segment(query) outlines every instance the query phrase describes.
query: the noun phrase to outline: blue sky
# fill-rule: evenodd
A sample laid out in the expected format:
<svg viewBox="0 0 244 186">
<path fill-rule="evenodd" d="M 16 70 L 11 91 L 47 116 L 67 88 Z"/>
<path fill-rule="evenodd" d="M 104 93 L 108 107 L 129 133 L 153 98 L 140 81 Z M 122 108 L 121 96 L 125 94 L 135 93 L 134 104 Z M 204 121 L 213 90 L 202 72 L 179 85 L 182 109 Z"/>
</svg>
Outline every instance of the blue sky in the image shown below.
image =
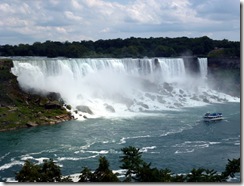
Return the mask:
<svg viewBox="0 0 244 186">
<path fill-rule="evenodd" d="M 0 0 L 0 45 L 11 44 L 27 43 L 31 44 L 37 41 L 42 42 L 47 40 L 58 41 L 71 41 L 92 40 L 121 38 L 138 37 L 148 38 L 151 37 L 196 37 L 207 36 L 213 39 L 221 40 L 226 39 L 233 41 L 240 41 L 240 1 L 236 0 Z"/>
</svg>

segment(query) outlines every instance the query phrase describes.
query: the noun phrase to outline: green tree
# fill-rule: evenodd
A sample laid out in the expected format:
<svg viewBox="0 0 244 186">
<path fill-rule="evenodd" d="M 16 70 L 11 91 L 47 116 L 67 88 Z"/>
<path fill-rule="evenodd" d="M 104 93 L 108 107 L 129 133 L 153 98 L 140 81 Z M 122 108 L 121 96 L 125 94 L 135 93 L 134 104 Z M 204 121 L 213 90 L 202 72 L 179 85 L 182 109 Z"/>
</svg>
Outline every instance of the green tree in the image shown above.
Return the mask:
<svg viewBox="0 0 244 186">
<path fill-rule="evenodd" d="M 93 175 L 93 178 L 95 182 L 117 182 L 119 181 L 117 177 L 117 174 L 114 174 L 110 168 L 109 170 L 109 163 L 107 159 L 105 158 L 107 157 L 100 157 L 99 160 L 99 166 L 95 171 Z"/>
<path fill-rule="evenodd" d="M 119 180 L 116 173 L 115 175 L 109 168 L 109 163 L 106 157 L 102 157 L 102 155 L 99 159 L 99 165 L 97 169 L 92 174 L 91 170 L 86 167 L 81 171 L 81 175 L 79 177 L 79 182 L 118 182 Z"/>
<path fill-rule="evenodd" d="M 39 182 L 41 181 L 41 177 L 40 173 L 41 171 L 41 167 L 39 165 L 35 165 L 31 162 L 27 160 L 26 160 L 24 165 L 20 171 L 16 174 L 15 179 L 19 182 Z"/>
<path fill-rule="evenodd" d="M 175 55 L 176 54 L 173 48 L 166 46 L 158 45 L 155 50 L 155 55 L 158 57 L 170 57 Z"/>
<path fill-rule="evenodd" d="M 126 182 L 131 181 L 132 181 L 133 175 L 138 173 L 140 168 L 143 164 L 144 162 L 141 158 L 141 154 L 143 153 L 139 151 L 139 148 L 135 148 L 135 147 L 130 146 L 121 149 L 124 155 L 122 156 L 120 162 L 124 163 L 119 167 L 127 170 L 126 175 L 125 173 L 126 178 L 125 180 Z"/>
<path fill-rule="evenodd" d="M 52 159 L 48 160 L 43 160 L 44 162 L 42 166 L 41 167 L 41 172 L 40 170 L 41 177 L 41 181 L 44 182 L 57 182 L 61 181 L 61 175 L 62 177 L 60 167 L 55 164 Z"/>
<path fill-rule="evenodd" d="M 71 177 L 62 178 L 60 167 L 55 164 L 52 159 L 48 159 L 50 160 L 44 160 L 42 165 L 36 165 L 33 163 L 27 160 L 26 160 L 24 165 L 20 171 L 16 173 L 16 177 L 15 177 L 18 182 L 50 182 L 73 181 L 69 178 Z"/>
<path fill-rule="evenodd" d="M 219 175 L 216 175 L 216 171 L 212 170 L 211 171 L 207 170 L 203 169 L 205 168 L 200 168 L 196 169 L 194 168 L 188 175 L 187 173 L 186 179 L 185 177 L 186 182 L 216 182 L 221 180 Z"/>
<path fill-rule="evenodd" d="M 84 167 L 83 170 L 82 170 L 80 175 L 79 178 L 78 182 L 91 182 L 91 180 L 93 180 L 92 176 L 93 178 L 93 173 L 91 171 L 88 167 Z"/>
<path fill-rule="evenodd" d="M 234 176 L 235 178 L 235 173 L 240 172 L 240 158 L 236 159 L 229 160 L 228 158 L 228 162 L 226 166 L 225 171 L 222 172 L 222 177 L 225 179 L 227 179 L 229 176 L 233 178 Z"/>
</svg>

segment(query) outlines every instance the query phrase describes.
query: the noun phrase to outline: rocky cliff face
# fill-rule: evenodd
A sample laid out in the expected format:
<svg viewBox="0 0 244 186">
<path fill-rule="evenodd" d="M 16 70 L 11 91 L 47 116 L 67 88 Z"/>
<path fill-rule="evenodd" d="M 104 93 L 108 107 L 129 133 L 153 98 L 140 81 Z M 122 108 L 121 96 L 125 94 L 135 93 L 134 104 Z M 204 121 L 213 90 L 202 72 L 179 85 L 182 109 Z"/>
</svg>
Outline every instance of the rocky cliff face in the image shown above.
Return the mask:
<svg viewBox="0 0 244 186">
<path fill-rule="evenodd" d="M 212 86 L 213 89 L 226 93 L 233 96 L 240 97 L 240 58 L 234 57 L 228 57 L 224 56 L 226 57 L 208 57 L 208 73 L 207 78 L 209 82 L 209 86 Z M 198 74 L 200 73 L 200 69 L 197 57 L 191 56 L 186 56 L 188 57 L 183 57 L 184 61 L 184 64 L 189 74 L 190 73 L 194 74 Z"/>
<path fill-rule="evenodd" d="M 190 73 L 195 74 L 199 74 L 200 72 L 200 68 L 198 60 L 198 58 L 194 56 L 187 56 L 183 57 L 185 67 L 189 74 Z"/>
<path fill-rule="evenodd" d="M 54 124 L 72 119 L 71 114 L 64 109 L 62 101 L 59 94 L 55 93 L 50 93 L 47 95 L 43 96 L 27 93 L 21 90 L 19 86 L 16 78 L 10 71 L 13 64 L 10 59 L 0 59 L 0 121 L 0 131 L 16 129 L 20 128 L 37 126 L 42 125 Z"/>
<path fill-rule="evenodd" d="M 229 58 L 225 57 L 208 57 L 208 67 L 210 71 L 217 69 L 221 70 L 222 69 L 240 69 L 240 58 L 233 57 Z"/>
<path fill-rule="evenodd" d="M 229 58 L 225 57 L 208 57 L 208 79 L 212 84 L 213 88 L 224 92 L 233 96 L 241 97 L 240 96 L 240 58 L 232 57 Z"/>
</svg>

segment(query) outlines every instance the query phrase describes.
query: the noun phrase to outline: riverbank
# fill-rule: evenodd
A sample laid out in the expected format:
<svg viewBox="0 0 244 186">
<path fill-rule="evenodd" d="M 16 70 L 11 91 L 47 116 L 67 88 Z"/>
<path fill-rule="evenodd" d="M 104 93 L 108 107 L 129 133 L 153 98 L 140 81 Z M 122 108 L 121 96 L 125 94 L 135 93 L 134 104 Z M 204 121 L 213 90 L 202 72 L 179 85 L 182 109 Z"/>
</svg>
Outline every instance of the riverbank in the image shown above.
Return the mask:
<svg viewBox="0 0 244 186">
<path fill-rule="evenodd" d="M 0 97 L 0 132 L 4 131 L 20 129 L 21 128 L 34 127 L 42 125 L 51 125 L 66 121 L 73 119 L 69 111 L 63 107 L 63 103 L 61 98 L 59 94 L 52 92 L 47 95 L 42 95 L 42 96 L 28 92 L 24 92 L 19 86 L 17 79 L 11 72 L 11 68 L 13 67 L 13 63 L 11 59 L 6 59 L 2 58 L 4 59 L 0 59 L 0 90 L 1 88 Z"/>
</svg>

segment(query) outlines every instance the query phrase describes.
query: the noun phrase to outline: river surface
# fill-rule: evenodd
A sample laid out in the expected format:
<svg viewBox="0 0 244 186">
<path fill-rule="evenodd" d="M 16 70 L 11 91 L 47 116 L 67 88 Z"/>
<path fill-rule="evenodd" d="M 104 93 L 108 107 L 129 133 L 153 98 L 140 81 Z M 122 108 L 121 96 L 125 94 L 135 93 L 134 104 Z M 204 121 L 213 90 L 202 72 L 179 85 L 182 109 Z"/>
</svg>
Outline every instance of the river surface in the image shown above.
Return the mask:
<svg viewBox="0 0 244 186">
<path fill-rule="evenodd" d="M 70 121 L 51 126 L 44 126 L 0 133 L 0 182 L 13 181 L 16 172 L 20 170 L 25 160 L 29 159 L 37 163 L 42 163 L 43 159 L 51 158 L 61 167 L 62 175 L 69 175 L 78 173 L 86 166 L 93 170 L 98 167 L 98 160 L 99 156 L 106 156 L 110 164 L 110 169 L 120 172 L 120 156 L 122 155 L 121 148 L 131 146 L 140 148 L 143 153 L 142 158 L 147 162 L 151 162 L 153 167 L 170 169 L 173 173 L 189 173 L 192 168 L 202 168 L 214 169 L 220 172 L 224 171 L 225 166 L 229 159 L 240 158 L 240 102 L 218 103 L 203 106 L 185 108 L 173 111 L 161 111 L 145 112 L 133 116 L 109 118 L 100 118 L 90 119 L 83 121 Z M 201 118 L 207 111 L 212 112 L 223 112 L 224 120 L 213 123 L 204 123 Z"/>
</svg>

